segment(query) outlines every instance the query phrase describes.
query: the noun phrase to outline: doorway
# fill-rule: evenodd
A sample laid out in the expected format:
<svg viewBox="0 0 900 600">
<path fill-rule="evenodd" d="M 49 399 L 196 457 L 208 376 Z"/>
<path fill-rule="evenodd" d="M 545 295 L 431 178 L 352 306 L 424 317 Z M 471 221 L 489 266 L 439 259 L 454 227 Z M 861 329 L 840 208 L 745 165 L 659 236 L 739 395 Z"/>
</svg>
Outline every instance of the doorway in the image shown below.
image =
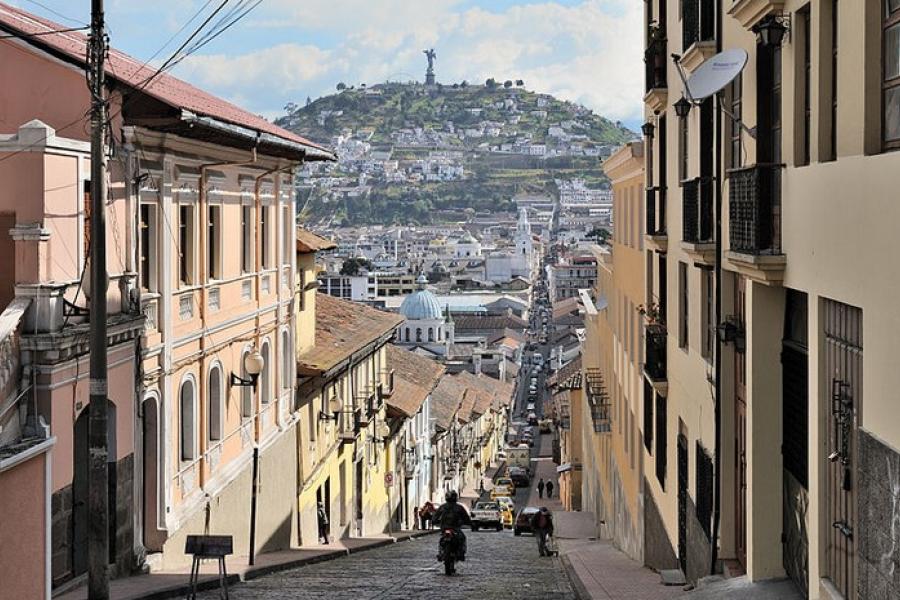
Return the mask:
<svg viewBox="0 0 900 600">
<path fill-rule="evenodd" d="M 857 510 L 855 488 L 856 484 L 858 425 L 861 414 L 863 394 L 862 385 L 863 350 L 862 343 L 862 310 L 836 301 L 824 300 L 826 393 L 831 395 L 827 398 L 826 413 L 828 443 L 824 465 L 826 476 L 826 511 L 824 527 L 826 534 L 826 575 L 846 600 L 853 600 L 857 597 L 856 582 L 856 551 L 854 537 Z"/>
<path fill-rule="evenodd" d="M 143 403 L 143 544 L 148 552 L 161 552 L 165 537 L 159 528 L 160 502 L 161 492 L 159 476 L 159 449 L 160 445 L 159 410 L 156 397 L 148 397 Z"/>
<path fill-rule="evenodd" d="M 364 476 L 363 461 L 359 459 L 355 464 L 355 514 L 357 530 L 357 535 L 362 536 L 363 534 L 363 478 Z"/>
<path fill-rule="evenodd" d="M 9 232 L 16 224 L 15 213 L 0 213 L 0 313 L 4 310 L 15 295 L 14 286 L 17 279 L 15 271 L 15 243 Z"/>
<path fill-rule="evenodd" d="M 688 457 L 687 438 L 683 433 L 679 433 L 677 447 L 677 470 L 678 534 L 678 558 L 680 567 L 683 573 L 687 574 L 687 514 L 688 492 Z"/>
</svg>

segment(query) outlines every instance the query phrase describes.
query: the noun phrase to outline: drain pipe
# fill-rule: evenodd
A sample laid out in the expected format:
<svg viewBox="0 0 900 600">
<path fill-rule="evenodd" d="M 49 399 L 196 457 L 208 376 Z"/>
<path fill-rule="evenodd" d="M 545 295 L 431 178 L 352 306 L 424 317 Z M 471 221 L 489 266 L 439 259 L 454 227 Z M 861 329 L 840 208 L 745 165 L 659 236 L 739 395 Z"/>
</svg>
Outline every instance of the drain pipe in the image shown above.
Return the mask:
<svg viewBox="0 0 900 600">
<path fill-rule="evenodd" d="M 721 479 L 722 421 L 721 393 L 722 353 L 723 344 L 717 330 L 715 338 L 716 342 L 714 366 L 714 413 L 715 429 L 714 472 L 714 492 L 713 522 L 710 539 L 711 551 L 710 574 L 715 574 L 718 560 L 718 551 L 722 484 Z M 715 225 L 716 229 L 715 246 L 715 323 L 718 330 L 723 318 L 722 267 L 722 205 L 723 201 L 722 160 L 722 134 L 723 94 L 720 90 L 715 95 L 716 112 L 715 135 L 716 170 L 715 175 Z M 716 52 L 722 52 L 722 11 L 721 0 L 716 1 Z"/>
</svg>

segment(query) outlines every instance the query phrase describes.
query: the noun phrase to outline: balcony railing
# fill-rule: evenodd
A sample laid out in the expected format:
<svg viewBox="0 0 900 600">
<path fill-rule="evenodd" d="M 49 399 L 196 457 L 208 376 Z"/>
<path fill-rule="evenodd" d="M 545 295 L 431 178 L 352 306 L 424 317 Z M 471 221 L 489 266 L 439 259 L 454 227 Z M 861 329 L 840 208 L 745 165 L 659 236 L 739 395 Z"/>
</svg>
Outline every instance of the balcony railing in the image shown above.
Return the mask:
<svg viewBox="0 0 900 600">
<path fill-rule="evenodd" d="M 644 369 L 647 376 L 650 380 L 655 382 L 666 381 L 667 377 L 667 333 L 665 328 L 661 325 L 650 325 L 646 327 L 645 338 L 645 362 Z"/>
<path fill-rule="evenodd" d="M 585 373 L 586 377 L 586 387 L 587 393 L 593 425 L 594 432 L 607 432 L 611 431 L 611 405 L 601 370 L 596 368 L 588 368 Z"/>
<path fill-rule="evenodd" d="M 648 43 L 645 53 L 645 63 L 646 69 L 645 84 L 647 92 L 655 89 L 667 87 L 667 78 L 666 74 L 667 62 L 667 41 L 662 33 L 661 34 L 658 29 L 652 28 L 648 38 Z"/>
<path fill-rule="evenodd" d="M 362 412 L 360 408 L 354 409 L 346 409 L 338 413 L 338 435 L 342 442 L 351 442 L 356 440 L 361 430 L 361 414 Z"/>
<path fill-rule="evenodd" d="M 715 40 L 715 2 L 711 0 L 682 0 L 682 33 L 683 51 L 687 51 L 690 46 L 697 42 Z"/>
<path fill-rule="evenodd" d="M 666 201 L 665 188 L 659 187 L 653 187 L 646 190 L 646 234 L 652 236 L 659 236 L 666 235 L 665 199 Z"/>
<path fill-rule="evenodd" d="M 693 243 L 708 243 L 714 241 L 713 230 L 713 188 L 711 180 L 707 178 L 696 178 L 682 183 L 683 219 L 683 241 Z"/>
<path fill-rule="evenodd" d="M 781 254 L 780 189 L 781 165 L 760 164 L 753 166 L 729 171 L 729 211 L 730 251 L 743 254 L 762 255 Z"/>
</svg>

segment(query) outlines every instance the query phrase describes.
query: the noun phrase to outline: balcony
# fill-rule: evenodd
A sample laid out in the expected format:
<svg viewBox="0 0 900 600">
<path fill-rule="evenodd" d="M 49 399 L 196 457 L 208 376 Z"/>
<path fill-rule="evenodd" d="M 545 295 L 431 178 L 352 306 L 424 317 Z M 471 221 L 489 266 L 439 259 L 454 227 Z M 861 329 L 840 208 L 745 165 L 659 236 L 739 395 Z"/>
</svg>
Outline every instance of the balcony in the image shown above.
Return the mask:
<svg viewBox="0 0 900 600">
<path fill-rule="evenodd" d="M 783 280 L 786 258 L 782 252 L 781 243 L 780 191 L 782 164 L 760 164 L 729 171 L 729 250 L 727 257 L 739 271 L 762 282 L 779 282 Z"/>
<path fill-rule="evenodd" d="M 646 377 L 656 391 L 663 394 L 667 393 L 667 332 L 664 325 L 658 324 L 651 324 L 646 327 L 645 334 L 645 354 L 644 373 Z"/>
<path fill-rule="evenodd" d="M 702 177 L 682 182 L 682 248 L 700 262 L 711 264 L 715 259 L 714 210 L 713 196 L 714 190 L 711 179 Z"/>
<path fill-rule="evenodd" d="M 784 10 L 785 0 L 734 0 L 733 4 L 727 11 L 728 15 L 733 17 L 746 29 L 751 30 L 763 18 L 769 14 L 774 13 L 780 13 Z"/>
<path fill-rule="evenodd" d="M 667 251 L 667 237 L 665 207 L 666 197 L 665 188 L 660 186 L 648 188 L 646 191 L 646 240 L 649 245 L 658 251 L 663 252 Z"/>
<path fill-rule="evenodd" d="M 664 31 L 655 27 L 651 27 L 648 33 L 648 40 L 645 52 L 645 95 L 644 100 L 649 109 L 655 111 L 661 111 L 665 110 L 667 99 L 667 41 Z"/>
<path fill-rule="evenodd" d="M 353 443 L 358 437 L 362 428 L 362 411 L 359 407 L 355 409 L 345 409 L 338 413 L 338 437 L 342 443 Z"/>
<path fill-rule="evenodd" d="M 596 368 L 588 368 L 586 371 L 586 386 L 588 401 L 590 409 L 594 432 L 601 433 L 606 433 L 611 432 L 611 403 L 605 385 L 601 370 Z"/>
</svg>

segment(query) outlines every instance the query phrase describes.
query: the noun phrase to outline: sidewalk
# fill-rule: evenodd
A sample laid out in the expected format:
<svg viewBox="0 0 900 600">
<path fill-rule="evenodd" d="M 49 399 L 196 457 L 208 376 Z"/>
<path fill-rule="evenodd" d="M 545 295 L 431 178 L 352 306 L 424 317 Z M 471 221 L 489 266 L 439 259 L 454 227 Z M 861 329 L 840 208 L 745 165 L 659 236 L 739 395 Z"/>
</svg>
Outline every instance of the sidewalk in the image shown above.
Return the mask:
<svg viewBox="0 0 900 600">
<path fill-rule="evenodd" d="M 328 560 L 427 535 L 434 531 L 417 530 L 397 532 L 390 536 L 386 535 L 366 538 L 349 538 L 335 541 L 330 544 L 261 554 L 256 556 L 255 565 L 249 567 L 247 555 L 229 556 L 227 560 L 229 586 L 275 572 Z M 115 600 L 162 599 L 186 596 L 191 567 L 187 567 L 173 571 L 162 571 L 116 579 L 110 581 L 110 599 Z M 218 568 L 216 562 L 207 562 L 202 565 L 199 590 L 218 588 Z M 87 600 L 87 587 L 85 585 L 58 596 L 54 596 L 54 600 Z"/>
<path fill-rule="evenodd" d="M 557 496 L 559 488 L 555 464 L 550 457 L 552 449 L 552 435 L 543 434 L 541 438 L 540 452 L 535 460 L 535 472 L 528 504 L 535 506 L 547 506 L 554 514 L 555 538 L 559 547 L 561 559 L 580 600 L 666 600 L 672 598 L 683 598 L 687 594 L 679 587 L 668 587 L 661 584 L 659 574 L 643 566 L 620 551 L 609 541 L 596 539 L 593 515 L 588 512 L 564 511 L 561 502 Z M 554 483 L 553 498 L 539 497 L 535 483 L 542 478 Z"/>
</svg>

